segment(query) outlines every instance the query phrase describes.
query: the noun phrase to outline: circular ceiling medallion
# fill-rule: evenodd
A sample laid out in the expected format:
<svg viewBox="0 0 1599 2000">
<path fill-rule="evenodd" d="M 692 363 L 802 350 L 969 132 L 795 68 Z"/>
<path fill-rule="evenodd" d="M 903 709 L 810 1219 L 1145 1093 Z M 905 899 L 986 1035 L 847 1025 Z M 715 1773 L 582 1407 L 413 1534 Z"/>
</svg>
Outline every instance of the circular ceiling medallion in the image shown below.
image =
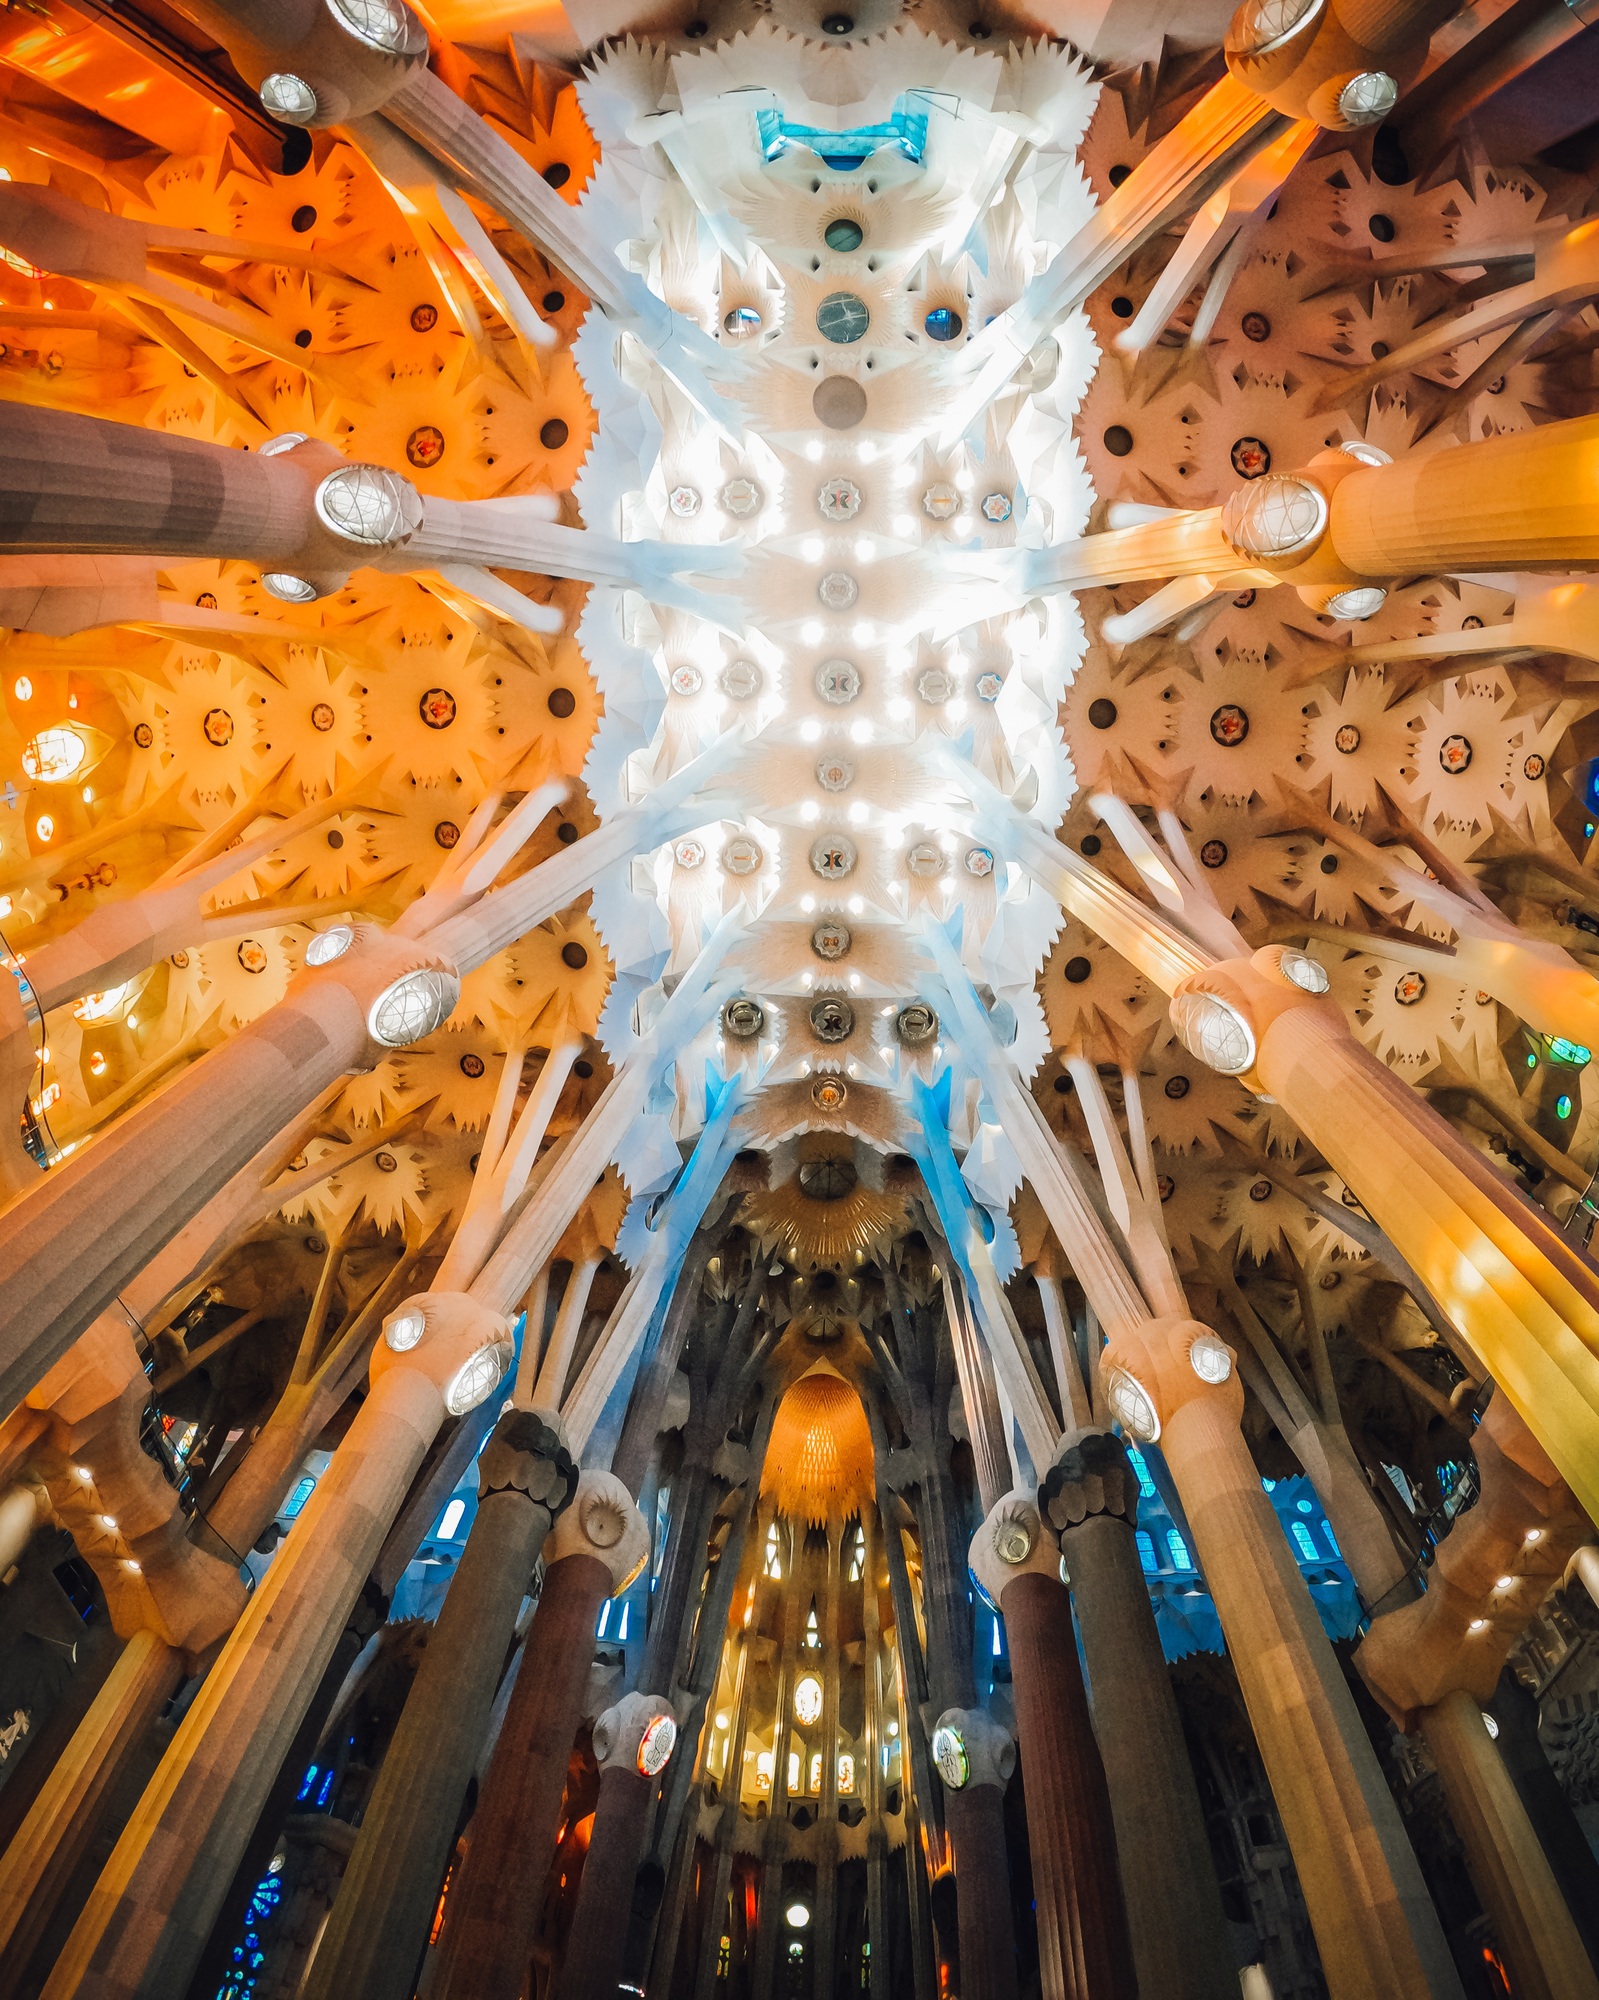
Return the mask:
<svg viewBox="0 0 1599 2000">
<path fill-rule="evenodd" d="M 1234 470 L 1245 479 L 1254 480 L 1270 472 L 1272 462 L 1269 447 L 1258 437 L 1247 436 L 1237 439 L 1231 448 L 1230 459 Z"/>
<path fill-rule="evenodd" d="M 829 1113 L 841 1110 L 847 1101 L 848 1093 L 847 1086 L 842 1078 L 830 1075 L 817 1078 L 812 1087 L 811 1096 L 813 1104 L 818 1110 Z"/>
<path fill-rule="evenodd" d="M 1347 723 L 1339 726 L 1335 733 L 1334 740 L 1335 749 L 1342 754 L 1349 755 L 1354 754 L 1359 748 L 1362 740 L 1359 728 L 1353 724 Z"/>
<path fill-rule="evenodd" d="M 759 512 L 764 500 L 763 492 L 755 482 L 746 477 L 738 476 L 728 481 L 721 490 L 720 503 L 724 512 L 737 519 L 747 519 Z"/>
<path fill-rule="evenodd" d="M 673 692 L 686 697 L 698 694 L 703 686 L 703 676 L 699 669 L 689 663 L 673 668 L 670 678 L 670 685 Z"/>
<path fill-rule="evenodd" d="M 1249 718 L 1247 712 L 1238 704 L 1223 704 L 1214 711 L 1210 719 L 1210 732 L 1214 740 L 1224 747 L 1237 747 L 1243 743 L 1249 732 Z"/>
<path fill-rule="evenodd" d="M 831 376 L 823 378 L 813 393 L 812 402 L 813 412 L 819 422 L 829 429 L 844 431 L 857 427 L 866 416 L 868 404 L 865 390 L 859 383 L 847 376 Z"/>
<path fill-rule="evenodd" d="M 1001 492 L 992 492 L 985 496 L 981 504 L 981 511 L 984 519 L 992 525 L 1003 525 L 1011 520 L 1013 512 L 1013 504 L 1009 496 Z"/>
<path fill-rule="evenodd" d="M 217 707 L 207 711 L 203 719 L 202 727 L 206 740 L 215 747 L 224 747 L 230 743 L 235 733 L 235 724 L 230 712 L 223 708 Z"/>
<path fill-rule="evenodd" d="M 827 480 L 819 490 L 817 502 L 820 513 L 827 519 L 833 521 L 845 521 L 851 519 L 858 513 L 862 503 L 860 488 L 850 479 L 840 476 Z"/>
<path fill-rule="evenodd" d="M 422 425 L 412 431 L 406 443 L 406 457 L 412 466 L 419 469 L 430 469 L 440 462 L 445 452 L 445 441 L 442 431 L 434 425 Z"/>
<path fill-rule="evenodd" d="M 843 757 L 829 756 L 819 761 L 816 766 L 816 776 L 818 784 L 829 793 L 841 793 L 851 785 L 855 774 L 853 765 Z"/>
<path fill-rule="evenodd" d="M 738 997 L 729 1001 L 724 1008 L 722 1018 L 725 1031 L 736 1039 L 751 1040 L 759 1036 L 765 1024 L 764 1012 L 759 1003 L 749 997 Z"/>
<path fill-rule="evenodd" d="M 1456 733 L 1446 737 L 1439 749 L 1439 764 L 1447 775 L 1462 775 L 1469 767 L 1473 758 L 1473 746 L 1466 736 Z"/>
<path fill-rule="evenodd" d="M 725 664 L 719 675 L 719 686 L 728 699 L 739 701 L 747 700 L 759 691 L 763 683 L 762 669 L 753 661 L 742 657 Z"/>
<path fill-rule="evenodd" d="M 263 945 L 253 939 L 246 938 L 239 943 L 236 954 L 237 961 L 244 971 L 252 975 L 265 973 L 269 962 L 268 955 Z"/>
<path fill-rule="evenodd" d="M 675 517 L 687 519 L 697 516 L 702 507 L 702 497 L 698 489 L 691 484 L 680 483 L 670 488 L 667 496 L 669 509 Z"/>
<path fill-rule="evenodd" d="M 936 843 L 924 840 L 914 843 L 907 852 L 907 868 L 911 874 L 922 879 L 935 878 L 943 874 L 945 863 L 942 851 Z"/>
<path fill-rule="evenodd" d="M 921 503 L 923 511 L 930 518 L 940 521 L 952 519 L 961 509 L 961 495 L 955 486 L 947 482 L 936 482 L 925 489 Z"/>
<path fill-rule="evenodd" d="M 1425 996 L 1427 989 L 1427 980 L 1421 972 L 1412 970 L 1402 973 L 1396 981 L 1394 988 L 1394 998 L 1399 1005 L 1408 1007 L 1418 1004 Z"/>
<path fill-rule="evenodd" d="M 935 666 L 924 669 L 918 676 L 915 684 L 918 696 L 924 703 L 933 706 L 942 706 L 954 694 L 955 684 L 951 676 L 944 668 Z"/>
<path fill-rule="evenodd" d="M 869 310 L 864 300 L 846 290 L 828 294 L 816 309 L 816 325 L 823 338 L 834 344 L 853 344 L 863 337 L 870 324 Z"/>
<path fill-rule="evenodd" d="M 1210 869 L 1217 869 L 1225 865 L 1229 851 L 1226 843 L 1217 837 L 1204 842 L 1200 849 L 1201 864 Z"/>
<path fill-rule="evenodd" d="M 853 663 L 839 657 L 822 662 L 816 671 L 815 680 L 816 691 L 822 700 L 832 705 L 845 705 L 856 699 L 861 690 L 861 675 Z"/>
<path fill-rule="evenodd" d="M 725 872 L 738 877 L 748 876 L 760 869 L 764 856 L 760 846 L 750 835 L 734 835 L 724 846 L 721 853 L 721 864 Z"/>
<path fill-rule="evenodd" d="M 854 607 L 859 595 L 859 587 L 855 578 L 846 571 L 829 571 L 822 576 L 817 587 L 817 595 L 824 606 L 833 611 L 844 611 Z"/>
<path fill-rule="evenodd" d="M 924 1047 L 936 1039 L 939 1029 L 939 1021 L 936 1013 L 927 1003 L 911 1002 L 901 1009 L 896 1017 L 895 1028 L 897 1037 L 904 1046 L 915 1048 Z"/>
<path fill-rule="evenodd" d="M 828 995 L 815 1001 L 809 1011 L 810 1026 L 817 1039 L 826 1044 L 836 1044 L 848 1039 L 855 1026 L 853 1010 L 848 1001 L 838 995 Z"/>
<path fill-rule="evenodd" d="M 850 875 L 856 864 L 857 852 L 853 841 L 843 834 L 828 833 L 814 841 L 810 850 L 810 864 L 815 874 L 826 880 L 840 880 Z"/>
<path fill-rule="evenodd" d="M 1526 757 L 1523 764 L 1523 775 L 1525 779 L 1535 782 L 1543 778 L 1546 770 L 1546 760 L 1541 753 L 1533 752 Z"/>
<path fill-rule="evenodd" d="M 421 718 L 426 726 L 434 730 L 447 729 L 457 717 L 457 703 L 452 693 L 441 687 L 427 689 L 420 698 L 418 706 Z"/>
<path fill-rule="evenodd" d="M 442 820 L 434 826 L 433 835 L 436 844 L 442 849 L 452 849 L 458 844 L 460 837 L 460 828 L 456 823 L 448 820 Z"/>
<path fill-rule="evenodd" d="M 706 849 L 699 840 L 691 837 L 685 837 L 675 842 L 673 850 L 674 859 L 678 867 L 687 870 L 694 870 L 702 865 L 706 857 Z"/>
<path fill-rule="evenodd" d="M 842 923 L 827 921 L 815 926 L 811 938 L 811 948 L 818 958 L 828 962 L 835 962 L 845 957 L 851 948 L 852 939 L 850 930 Z"/>
<path fill-rule="evenodd" d="M 315 730 L 322 733 L 329 731 L 334 727 L 336 719 L 335 711 L 330 703 L 320 702 L 313 705 L 310 716 L 311 723 Z"/>
</svg>

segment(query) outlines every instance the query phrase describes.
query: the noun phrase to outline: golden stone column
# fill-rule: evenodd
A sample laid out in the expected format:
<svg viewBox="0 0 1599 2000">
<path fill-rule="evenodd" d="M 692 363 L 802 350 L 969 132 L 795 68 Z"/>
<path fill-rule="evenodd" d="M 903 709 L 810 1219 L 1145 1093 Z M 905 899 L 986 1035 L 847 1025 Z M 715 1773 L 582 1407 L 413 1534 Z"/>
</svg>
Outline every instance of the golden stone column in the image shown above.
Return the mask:
<svg viewBox="0 0 1599 2000">
<path fill-rule="evenodd" d="M 1281 1104 L 1431 1291 L 1532 1431 L 1590 1516 L 1599 1515 L 1599 1277 L 1545 1213 L 1531 1206 L 1417 1094 L 1357 1041 L 1327 990 L 1327 973 L 1302 952 L 1273 945 L 1189 975 L 1175 985 L 1171 1018 L 1185 1044 L 1199 1059 Z"/>
</svg>

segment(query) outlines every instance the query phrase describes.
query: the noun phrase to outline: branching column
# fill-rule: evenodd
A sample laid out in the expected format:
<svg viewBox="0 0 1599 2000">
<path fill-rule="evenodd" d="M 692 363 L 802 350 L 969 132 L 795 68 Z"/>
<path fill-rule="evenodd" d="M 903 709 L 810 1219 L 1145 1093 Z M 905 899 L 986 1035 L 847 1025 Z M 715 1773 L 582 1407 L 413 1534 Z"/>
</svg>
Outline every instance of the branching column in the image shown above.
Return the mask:
<svg viewBox="0 0 1599 2000">
<path fill-rule="evenodd" d="M 1039 1492 L 1041 1513 L 1060 1541 L 1088 1670 L 1092 1715 L 1109 1786 L 1139 1990 L 1169 2000 L 1234 2000 L 1237 1982 L 1203 1815 L 1136 1543 L 1138 1484 L 1121 1439 L 1107 1430 L 1071 1432 Z M 1028 1754 L 1025 1728 L 1021 1736 L 1025 1770 Z"/>
<path fill-rule="evenodd" d="M 569 1758 L 588 1681 L 599 1606 L 636 1576 L 649 1555 L 649 1534 L 626 1488 L 608 1472 L 586 1472 L 546 1545 L 543 1588 L 471 1828 L 467 1853 L 447 1907 L 443 1968 L 436 1989 L 442 2000 L 518 2000 L 527 1979 L 542 1883 L 552 1855 Z"/>
<path fill-rule="evenodd" d="M 1019 1990 L 1004 1827 L 1004 1791 L 1015 1766 L 1016 1750 L 1010 1735 L 984 1710 L 950 1708 L 940 1716 L 933 1736 L 933 1754 L 944 1788 L 946 1823 L 954 1851 L 958 1915 L 961 2000 L 1016 2000 Z"/>
<path fill-rule="evenodd" d="M 503 1415 L 478 1460 L 479 1500 L 471 1531 L 364 1814 L 357 1841 L 303 1990 L 304 2000 L 341 2000 L 358 1992 L 366 2000 L 409 2000 L 424 1949 L 466 1789 L 486 1734 L 493 1699 L 537 1555 L 577 1486 L 577 1472 L 558 1426 L 545 1415 L 512 1410 Z"/>
<path fill-rule="evenodd" d="M 582 1890 L 569 1935 L 559 1990 L 560 2000 L 614 2000 L 623 1968 L 636 1872 L 659 1775 L 676 1746 L 677 1731 L 670 1704 L 658 1696 L 632 1693 L 597 1718 L 593 1745 L 600 1770 L 599 1794 L 582 1881 Z"/>
<path fill-rule="evenodd" d="M 970 1566 L 1004 1617 L 1010 1655 L 1029 1829 L 1044 2000 L 1118 2000 L 1136 1985 L 1119 1869 L 1116 1835 L 1105 1771 L 1090 1717 L 1059 1554 L 1028 1491 L 1009 1493 L 993 1507 L 971 1543 Z"/>
<path fill-rule="evenodd" d="M 1101 1371 L 1109 1404 L 1141 1440 L 1161 1442 L 1193 1531 L 1304 1892 L 1332 2000 L 1369 2000 L 1372 1995 L 1459 2000 L 1460 1985 L 1437 1918 L 1363 1725 L 1239 1427 L 1244 1398 L 1231 1349 L 1195 1321 L 1173 1317 L 1120 1328 L 1103 1351 Z"/>
</svg>

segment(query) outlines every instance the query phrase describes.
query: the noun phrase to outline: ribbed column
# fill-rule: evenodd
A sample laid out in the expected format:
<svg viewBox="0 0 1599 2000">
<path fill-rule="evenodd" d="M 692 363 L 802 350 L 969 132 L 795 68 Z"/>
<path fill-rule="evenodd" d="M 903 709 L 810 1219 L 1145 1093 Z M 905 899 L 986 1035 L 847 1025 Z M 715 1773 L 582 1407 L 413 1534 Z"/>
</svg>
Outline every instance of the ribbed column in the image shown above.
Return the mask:
<svg viewBox="0 0 1599 2000">
<path fill-rule="evenodd" d="M 659 1697 L 631 1693 L 597 1719 L 593 1741 L 601 1775 L 598 1800 L 558 1990 L 561 2000 L 615 2000 L 625 1956 L 636 1874 L 659 1775 L 676 1746 L 677 1732 L 670 1705 Z"/>
<path fill-rule="evenodd" d="M 1004 1617 L 1023 1770 L 1044 2000 L 1119 2000 L 1135 1983 L 1108 1787 L 1088 1708 L 1067 1591 L 1060 1580 L 1060 1554 L 1026 1491 L 1009 1494 L 992 1509 L 971 1543 L 970 1566 Z"/>
<path fill-rule="evenodd" d="M 635 1575 L 648 1554 L 649 1536 L 625 1488 L 607 1472 L 588 1472 L 547 1543 L 544 1584 L 487 1776 L 471 1824 L 467 1853 L 447 1908 L 443 1969 L 434 1989 L 439 2000 L 518 2000 L 526 1983 L 544 1875 L 551 1859 L 570 1752 L 582 1712 L 600 1604 Z"/>
<path fill-rule="evenodd" d="M 1043 1517 L 1059 1537 L 1088 1672 L 1091 1712 L 1108 1784 L 1139 1991 L 1169 2000 L 1236 2000 L 1237 1984 L 1207 1832 L 1136 1543 L 1137 1481 L 1121 1440 L 1108 1430 L 1073 1432 L 1039 1492 Z"/>
<path fill-rule="evenodd" d="M 52 1771 L 0 1862 L 0 1991 L 21 1976 L 66 1885 L 78 1867 L 98 1827 L 107 1793 L 122 1771 L 129 1753 L 184 1681 L 182 1656 L 150 1630 L 139 1630 L 128 1640 L 100 1691 Z"/>
<path fill-rule="evenodd" d="M 1459 2000 L 1461 1987 L 1438 1920 L 1371 1744 L 1240 1429 L 1243 1397 L 1230 1348 L 1196 1322 L 1171 1318 L 1118 1332 L 1100 1358 L 1108 1403 L 1145 1439 L 1159 1437 L 1189 1518 L 1298 1873 L 1332 2000 L 1369 2000 L 1372 1995 Z"/>
<path fill-rule="evenodd" d="M 954 1859 L 959 1939 L 961 2000 L 1017 2000 L 1019 1988 L 1003 1814 L 1004 1787 L 1015 1761 L 1015 1749 L 1008 1735 L 982 1710 L 948 1710 L 941 1716 L 934 1737 L 934 1752 L 945 1787 L 945 1819 Z M 957 1738 L 961 1756 L 957 1766 L 948 1745 L 948 1734 Z"/>
<path fill-rule="evenodd" d="M 362 1819 L 360 1832 L 302 1992 L 304 2000 L 410 2000 L 466 1791 L 485 1736 L 494 1696 L 537 1554 L 577 1485 L 577 1473 L 558 1426 L 536 1412 L 505 1413 L 478 1459 L 479 1504 L 472 1528 Z"/>
<path fill-rule="evenodd" d="M 7 1302 L 0 1338 L 0 1408 L 13 1408 L 126 1284 L 233 1174 L 342 1074 L 372 1066 L 384 1052 L 367 1025 L 373 1007 L 401 978 L 425 968 L 439 968 L 444 982 L 423 1034 L 448 1014 L 456 981 L 425 946 L 363 926 L 343 957 L 298 976 L 285 998 L 52 1172 L 0 1215 L 0 1290 Z"/>
</svg>

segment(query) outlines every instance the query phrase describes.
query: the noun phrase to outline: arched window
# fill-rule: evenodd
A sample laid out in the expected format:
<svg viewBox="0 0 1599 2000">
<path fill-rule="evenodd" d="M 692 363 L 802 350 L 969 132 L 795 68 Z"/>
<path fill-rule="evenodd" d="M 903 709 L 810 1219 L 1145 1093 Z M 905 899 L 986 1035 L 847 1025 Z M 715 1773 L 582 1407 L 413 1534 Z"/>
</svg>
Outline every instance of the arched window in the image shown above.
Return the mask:
<svg viewBox="0 0 1599 2000">
<path fill-rule="evenodd" d="M 1321 1527 L 1329 1548 L 1336 1559 L 1342 1560 L 1341 1551 L 1329 1521 L 1323 1520 Z"/>
<path fill-rule="evenodd" d="M 1139 1483 L 1140 1497 L 1153 1498 L 1156 1494 L 1156 1489 L 1148 1468 L 1146 1460 L 1136 1446 L 1128 1445 L 1127 1450 L 1128 1457 Z"/>
<path fill-rule="evenodd" d="M 464 1498 L 457 1497 L 451 1500 L 444 1511 L 436 1533 L 438 1539 L 452 1539 L 457 1533 L 465 1513 L 466 1504 Z"/>
<path fill-rule="evenodd" d="M 769 1578 L 780 1580 L 782 1573 L 781 1569 L 778 1526 L 775 1521 L 769 1527 L 766 1543 L 764 1567 L 764 1574 Z"/>
<path fill-rule="evenodd" d="M 1146 1576 L 1158 1573 L 1159 1565 L 1152 1537 L 1148 1531 L 1140 1530 L 1135 1534 L 1141 1566 Z"/>
<path fill-rule="evenodd" d="M 1296 1521 L 1290 1524 L 1290 1531 L 1300 1557 L 1304 1562 L 1315 1562 L 1322 1560 L 1309 1529 L 1304 1523 Z"/>
<path fill-rule="evenodd" d="M 1181 1571 L 1192 1571 L 1194 1566 L 1186 1543 L 1181 1533 L 1175 1528 L 1167 1530 L 1166 1537 L 1167 1546 L 1174 1567 Z"/>
</svg>

